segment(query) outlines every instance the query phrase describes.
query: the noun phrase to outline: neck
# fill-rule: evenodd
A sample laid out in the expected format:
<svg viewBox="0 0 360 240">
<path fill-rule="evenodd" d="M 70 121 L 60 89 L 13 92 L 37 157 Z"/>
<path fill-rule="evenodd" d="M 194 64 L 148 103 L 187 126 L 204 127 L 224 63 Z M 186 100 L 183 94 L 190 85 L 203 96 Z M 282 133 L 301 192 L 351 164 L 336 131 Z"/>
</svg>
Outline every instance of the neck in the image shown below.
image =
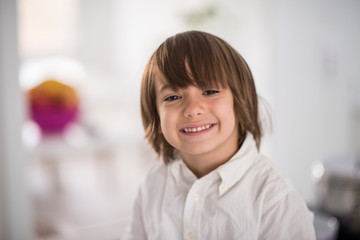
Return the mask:
<svg viewBox="0 0 360 240">
<path fill-rule="evenodd" d="M 193 155 L 189 156 L 188 154 L 184 153 L 180 153 L 181 156 L 185 163 L 192 172 L 194 173 L 196 177 L 200 178 L 206 175 L 225 163 L 230 160 L 233 155 L 238 151 L 238 147 L 232 151 L 227 154 L 228 155 L 220 154 L 216 154 L 212 153 L 206 154 L 202 154 L 198 156 L 197 155 Z"/>
</svg>

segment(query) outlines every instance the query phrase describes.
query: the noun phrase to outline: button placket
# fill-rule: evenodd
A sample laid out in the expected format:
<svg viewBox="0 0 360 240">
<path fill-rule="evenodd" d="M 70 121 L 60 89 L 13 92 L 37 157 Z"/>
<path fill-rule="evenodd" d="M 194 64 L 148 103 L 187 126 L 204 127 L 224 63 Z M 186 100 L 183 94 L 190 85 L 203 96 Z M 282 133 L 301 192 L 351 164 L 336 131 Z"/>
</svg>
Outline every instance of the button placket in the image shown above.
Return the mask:
<svg viewBox="0 0 360 240">
<path fill-rule="evenodd" d="M 194 239 L 195 236 L 193 232 L 188 232 L 188 238 L 190 239 Z"/>
<path fill-rule="evenodd" d="M 184 209 L 184 217 L 183 221 L 184 231 L 184 239 L 199 239 L 201 238 L 199 230 L 201 229 L 201 212 L 203 207 L 204 201 L 204 197 L 206 194 L 208 188 L 211 181 L 204 179 L 197 179 L 194 183 L 190 189 L 186 198 Z"/>
<path fill-rule="evenodd" d="M 192 194 L 192 198 L 194 201 L 198 201 L 200 197 L 201 196 L 197 193 L 194 193 Z"/>
<path fill-rule="evenodd" d="M 183 222 L 184 228 L 184 238 L 187 239 L 194 239 L 195 235 L 194 231 L 197 229 L 197 225 L 199 220 L 199 215 L 197 205 L 195 200 L 194 202 L 194 198 L 196 195 L 194 192 L 193 194 L 191 189 L 186 199 L 184 210 L 184 220 L 183 218 L 184 224 Z"/>
<path fill-rule="evenodd" d="M 228 188 L 226 184 L 224 183 L 222 183 L 221 185 L 220 183 L 219 190 L 220 195 L 222 195 Z"/>
</svg>

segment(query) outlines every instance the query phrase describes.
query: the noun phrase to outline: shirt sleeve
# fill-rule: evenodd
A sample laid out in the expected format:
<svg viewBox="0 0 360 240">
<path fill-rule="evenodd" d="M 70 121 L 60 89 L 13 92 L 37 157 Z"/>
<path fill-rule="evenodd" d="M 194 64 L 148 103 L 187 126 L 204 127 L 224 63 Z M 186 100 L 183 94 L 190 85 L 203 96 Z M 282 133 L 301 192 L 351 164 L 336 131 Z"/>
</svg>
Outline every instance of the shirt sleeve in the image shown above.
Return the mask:
<svg viewBox="0 0 360 240">
<path fill-rule="evenodd" d="M 298 193 L 294 191 L 291 191 L 276 199 L 273 199 L 263 208 L 260 226 L 259 239 L 263 240 L 267 239 L 270 240 L 274 239 L 281 240 L 286 240 L 290 239 L 295 240 L 316 240 L 313 222 L 314 215 L 307 207 L 305 202 Z"/>
<path fill-rule="evenodd" d="M 143 240 L 147 239 L 145 230 L 143 222 L 143 214 L 141 200 L 141 191 L 139 191 L 138 195 L 135 201 L 133 212 L 132 220 L 130 224 L 127 228 L 125 233 L 122 239 L 125 240 Z"/>
</svg>

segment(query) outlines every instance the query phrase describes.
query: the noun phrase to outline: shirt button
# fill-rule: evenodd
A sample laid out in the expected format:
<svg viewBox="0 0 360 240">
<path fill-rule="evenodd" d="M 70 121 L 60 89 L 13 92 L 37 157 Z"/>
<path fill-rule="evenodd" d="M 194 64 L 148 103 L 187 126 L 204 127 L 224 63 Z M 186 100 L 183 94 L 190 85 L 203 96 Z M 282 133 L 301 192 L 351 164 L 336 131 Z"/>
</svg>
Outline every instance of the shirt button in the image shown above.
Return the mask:
<svg viewBox="0 0 360 240">
<path fill-rule="evenodd" d="M 191 239 L 195 238 L 194 237 L 194 233 L 192 232 L 188 232 L 188 237 Z"/>
<path fill-rule="evenodd" d="M 222 193 L 227 190 L 227 188 L 226 184 L 221 184 L 220 186 L 220 190 Z"/>
<path fill-rule="evenodd" d="M 200 194 L 194 193 L 192 196 L 192 197 L 194 201 L 198 201 L 200 196 L 198 195 Z"/>
</svg>

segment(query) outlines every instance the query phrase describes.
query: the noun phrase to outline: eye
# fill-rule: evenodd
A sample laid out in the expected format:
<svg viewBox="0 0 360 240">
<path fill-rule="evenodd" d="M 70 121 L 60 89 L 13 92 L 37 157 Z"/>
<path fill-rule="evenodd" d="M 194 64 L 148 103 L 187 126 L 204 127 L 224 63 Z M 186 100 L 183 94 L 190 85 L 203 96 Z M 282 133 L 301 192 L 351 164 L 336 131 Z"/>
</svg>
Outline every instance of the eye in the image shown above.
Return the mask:
<svg viewBox="0 0 360 240">
<path fill-rule="evenodd" d="M 177 95 L 173 95 L 168 97 L 167 97 L 163 100 L 166 101 L 170 101 L 168 102 L 174 101 L 180 99 L 181 99 L 181 97 Z"/>
<path fill-rule="evenodd" d="M 216 90 L 206 90 L 208 91 L 204 91 L 203 94 L 204 95 L 214 95 L 218 93 L 220 93 L 220 91 Z"/>
</svg>

